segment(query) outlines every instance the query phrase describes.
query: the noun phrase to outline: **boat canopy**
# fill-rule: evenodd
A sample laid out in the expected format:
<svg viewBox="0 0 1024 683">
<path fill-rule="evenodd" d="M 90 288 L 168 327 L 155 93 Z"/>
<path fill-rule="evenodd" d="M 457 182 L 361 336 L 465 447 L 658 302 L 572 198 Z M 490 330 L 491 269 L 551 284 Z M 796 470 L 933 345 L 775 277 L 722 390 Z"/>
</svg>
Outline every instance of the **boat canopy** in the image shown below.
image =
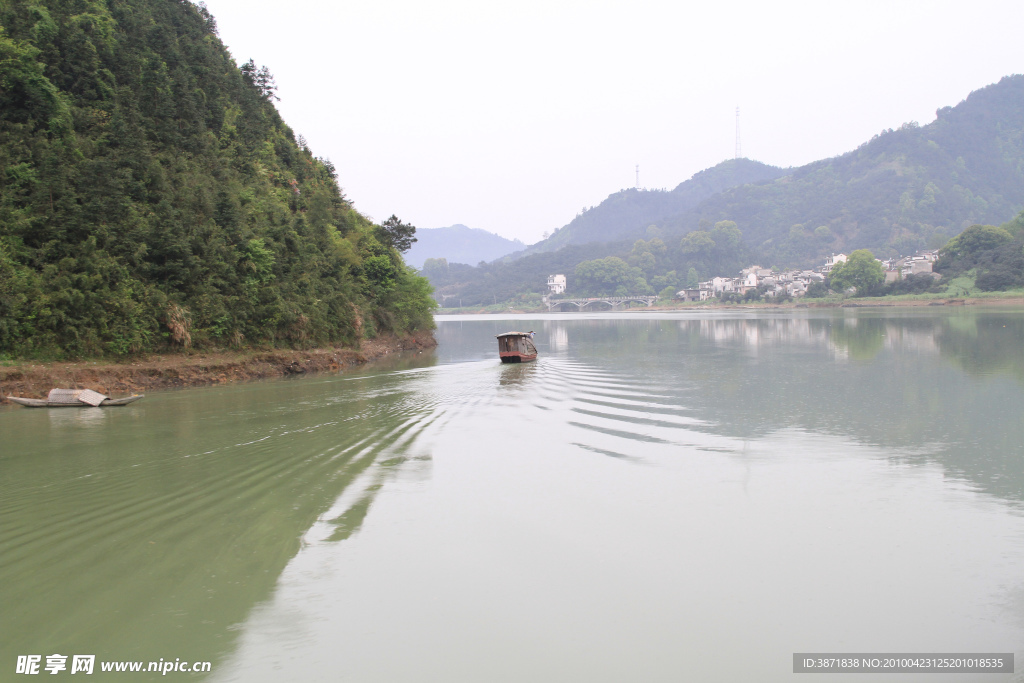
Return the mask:
<svg viewBox="0 0 1024 683">
<path fill-rule="evenodd" d="M 531 332 L 527 332 L 512 331 L 496 335 L 496 338 L 511 337 L 531 337 L 533 333 Z"/>
</svg>

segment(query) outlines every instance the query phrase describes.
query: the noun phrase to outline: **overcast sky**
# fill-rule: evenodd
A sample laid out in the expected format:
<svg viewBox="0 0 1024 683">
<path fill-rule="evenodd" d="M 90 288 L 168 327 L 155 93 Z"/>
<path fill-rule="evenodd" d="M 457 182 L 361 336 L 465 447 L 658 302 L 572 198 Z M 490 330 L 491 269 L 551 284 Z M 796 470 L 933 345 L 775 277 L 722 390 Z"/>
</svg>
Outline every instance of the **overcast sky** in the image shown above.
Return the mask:
<svg viewBox="0 0 1024 683">
<path fill-rule="evenodd" d="M 314 153 L 334 161 L 342 188 L 359 210 L 379 221 L 393 213 L 422 229 L 461 223 L 532 243 L 611 193 L 635 184 L 635 166 L 640 165 L 640 187 L 670 189 L 695 173 L 734 156 L 737 105 L 740 109 L 742 155 L 777 166 L 794 166 L 849 151 L 882 130 L 910 121 L 932 122 L 937 108 L 958 103 L 974 90 L 1024 70 L 1024 2 L 1014 0 L 959 2 L 647 2 L 474 1 L 338 0 L 330 1 L 206 0 L 225 43 L 239 64 L 251 58 L 269 68 L 277 80 L 280 112 L 293 129 L 306 137 Z"/>
</svg>

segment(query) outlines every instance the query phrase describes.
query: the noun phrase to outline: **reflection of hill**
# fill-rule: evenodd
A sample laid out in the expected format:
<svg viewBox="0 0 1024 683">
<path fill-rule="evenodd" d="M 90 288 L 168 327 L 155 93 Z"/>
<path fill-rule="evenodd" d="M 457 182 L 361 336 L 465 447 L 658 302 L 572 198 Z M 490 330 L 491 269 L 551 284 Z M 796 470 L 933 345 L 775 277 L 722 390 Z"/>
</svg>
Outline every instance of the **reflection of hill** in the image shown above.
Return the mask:
<svg viewBox="0 0 1024 683">
<path fill-rule="evenodd" d="M 951 475 L 965 478 L 986 491 L 1008 499 L 1024 501 L 1024 426 L 1019 407 L 1024 404 L 1024 362 L 1019 341 L 1024 338 L 1024 317 L 1019 311 L 1007 313 L 991 310 L 856 310 L 781 315 L 737 313 L 731 318 L 590 319 L 570 322 L 571 355 L 612 370 L 660 380 L 689 414 L 727 436 L 753 439 L 785 427 L 845 435 L 890 449 L 896 458 L 939 462 Z"/>
<path fill-rule="evenodd" d="M 233 647 L 233 625 L 243 621 L 255 605 L 269 597 L 283 568 L 299 549 L 304 535 L 344 492 L 353 502 L 326 524 L 332 540 L 341 540 L 357 532 L 382 482 L 402 469 L 413 454 L 415 434 L 431 406 L 406 399 L 409 381 L 389 376 L 363 379 L 330 379 L 272 383 L 153 396 L 133 412 L 107 413 L 95 424 L 71 420 L 52 425 L 46 411 L 0 414 L 7 444 L 24 444 L 28 457 L 13 458 L 10 450 L 4 451 L 3 526 L 0 536 L 0 601 L 6 608 L 0 632 L 4 656 L 31 652 L 95 653 L 98 659 L 156 659 L 173 655 L 216 662 Z"/>
<path fill-rule="evenodd" d="M 970 317 L 946 326 L 935 337 L 943 355 L 969 374 L 976 375 L 986 375 L 1009 374 L 1024 386 L 1024 348 L 1021 343 L 1024 338 L 1024 320 L 1014 316 L 999 317 L 987 316 L 982 318 Z"/>
</svg>

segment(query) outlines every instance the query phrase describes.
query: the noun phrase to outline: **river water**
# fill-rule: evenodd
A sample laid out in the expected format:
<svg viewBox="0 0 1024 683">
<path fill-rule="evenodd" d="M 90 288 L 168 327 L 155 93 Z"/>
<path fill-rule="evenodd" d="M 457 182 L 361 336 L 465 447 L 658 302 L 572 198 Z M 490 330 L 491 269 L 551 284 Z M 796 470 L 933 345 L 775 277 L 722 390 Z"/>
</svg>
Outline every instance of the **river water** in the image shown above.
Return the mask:
<svg viewBox="0 0 1024 683">
<path fill-rule="evenodd" d="M 936 308 L 438 317 L 438 350 L 399 358 L 358 376 L 324 376 L 158 393 L 124 409 L 0 410 L 0 680 L 11 680 L 18 655 L 95 654 L 97 680 L 320 681 L 834 681 L 829 675 L 793 674 L 793 652 L 1016 653 L 1018 672 L 1024 663 L 1024 308 Z M 100 661 L 211 661 L 210 674 L 102 674 Z M 523 366 L 497 363 L 495 333 L 534 329 L 541 358 Z M 936 676 L 847 675 L 843 680 L 933 680 Z M 941 680 L 1021 681 L 1021 675 L 961 675 Z"/>
</svg>

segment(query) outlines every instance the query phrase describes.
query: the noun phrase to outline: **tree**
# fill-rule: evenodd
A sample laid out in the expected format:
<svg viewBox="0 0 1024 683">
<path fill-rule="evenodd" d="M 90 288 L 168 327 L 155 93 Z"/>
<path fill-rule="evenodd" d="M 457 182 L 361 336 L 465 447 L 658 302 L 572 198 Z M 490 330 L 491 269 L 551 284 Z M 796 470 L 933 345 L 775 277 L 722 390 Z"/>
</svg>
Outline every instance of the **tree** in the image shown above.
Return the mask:
<svg viewBox="0 0 1024 683">
<path fill-rule="evenodd" d="M 881 264 L 874 257 L 873 253 L 865 249 L 853 251 L 845 263 L 837 264 L 829 274 L 831 288 L 837 291 L 844 291 L 851 287 L 856 288 L 858 295 L 865 295 L 873 288 L 884 281 L 885 275 Z"/>
<path fill-rule="evenodd" d="M 699 283 L 699 279 L 698 274 L 695 268 L 690 267 L 687 272 L 686 283 L 687 288 L 694 288 L 698 287 Z"/>
<path fill-rule="evenodd" d="M 255 80 L 255 84 L 263 97 L 267 99 L 281 100 L 276 94 L 277 86 L 275 80 L 268 67 L 264 64 L 256 74 Z"/>
<path fill-rule="evenodd" d="M 421 270 L 421 275 L 427 278 L 433 286 L 437 287 L 448 283 L 449 277 L 449 265 L 446 258 L 430 258 L 426 259 Z"/>
<path fill-rule="evenodd" d="M 716 222 L 714 228 L 709 235 L 719 250 L 726 254 L 730 254 L 738 249 L 741 241 L 742 234 L 736 223 L 732 221 L 727 220 Z"/>
<path fill-rule="evenodd" d="M 379 239 L 385 244 L 395 249 L 402 254 L 408 251 L 417 240 L 414 235 L 416 228 L 410 224 L 404 224 L 397 216 L 393 215 L 380 225 L 377 231 Z"/>
<path fill-rule="evenodd" d="M 1001 227 L 1007 230 L 1012 235 L 1016 236 L 1017 239 L 1024 237 L 1024 211 L 1021 211 L 1015 218 L 1008 222 L 1003 224 Z"/>
<path fill-rule="evenodd" d="M 709 233 L 705 231 L 694 231 L 685 235 L 681 240 L 680 247 L 682 253 L 687 255 L 694 254 L 699 256 L 708 254 L 715 248 L 716 244 Z"/>
<path fill-rule="evenodd" d="M 251 59 L 240 67 L 243 78 L 251 85 L 257 88 L 261 96 L 268 100 L 279 100 L 275 93 L 277 89 L 275 80 L 268 67 L 264 65 L 258 69 L 257 68 L 253 59 Z"/>
<path fill-rule="evenodd" d="M 645 252 L 638 260 L 637 266 L 642 270 L 647 277 L 653 277 L 655 274 L 657 265 L 655 256 L 649 252 Z"/>
<path fill-rule="evenodd" d="M 582 262 L 575 267 L 576 282 L 584 292 L 599 294 L 612 294 L 617 292 L 623 294 L 644 294 L 650 289 L 639 268 L 631 267 L 624 261 L 616 256 Z"/>
<path fill-rule="evenodd" d="M 824 282 L 816 281 L 809 284 L 805 293 L 805 297 L 810 298 L 823 298 L 828 296 L 828 288 Z"/>
<path fill-rule="evenodd" d="M 1015 271 L 1008 267 L 1005 266 L 986 271 L 978 275 L 976 279 L 976 286 L 983 291 L 1003 291 L 1011 289 L 1020 285 L 1022 281 L 1022 273 Z"/>
<path fill-rule="evenodd" d="M 988 225 L 972 225 L 947 243 L 942 249 L 942 255 L 954 257 L 974 255 L 981 251 L 998 248 L 1012 241 L 1012 236 L 1005 228 Z"/>
</svg>

